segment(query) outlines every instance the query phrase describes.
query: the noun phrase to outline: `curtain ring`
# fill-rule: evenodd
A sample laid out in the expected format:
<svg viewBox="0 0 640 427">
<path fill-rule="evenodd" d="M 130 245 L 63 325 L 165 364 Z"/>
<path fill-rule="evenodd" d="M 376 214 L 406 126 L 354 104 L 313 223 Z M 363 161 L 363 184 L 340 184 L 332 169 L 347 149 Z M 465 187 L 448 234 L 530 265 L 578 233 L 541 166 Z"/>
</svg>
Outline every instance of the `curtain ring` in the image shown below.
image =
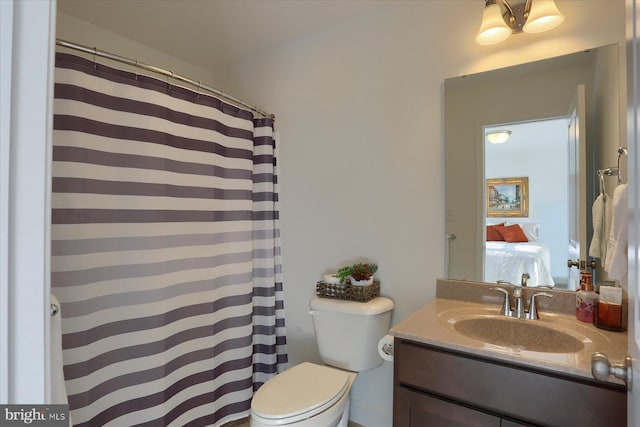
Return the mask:
<svg viewBox="0 0 640 427">
<path fill-rule="evenodd" d="M 170 91 L 172 87 L 172 83 L 174 78 L 174 73 L 175 72 L 171 71 L 171 76 L 168 76 L 167 81 L 168 86 L 168 90 Z M 171 82 L 169 81 L 169 77 L 171 78 Z"/>
<path fill-rule="evenodd" d="M 93 49 L 93 63 L 94 61 L 93 67 L 95 71 L 97 68 L 97 49 L 95 46 Z"/>
<path fill-rule="evenodd" d="M 136 82 L 138 80 L 139 70 L 139 60 L 136 59 L 136 61 L 135 68 L 136 66 L 135 73 L 135 78 Z"/>
<path fill-rule="evenodd" d="M 201 85 L 201 81 L 198 81 L 197 92 L 197 98 L 201 97 L 200 96 Z"/>
</svg>

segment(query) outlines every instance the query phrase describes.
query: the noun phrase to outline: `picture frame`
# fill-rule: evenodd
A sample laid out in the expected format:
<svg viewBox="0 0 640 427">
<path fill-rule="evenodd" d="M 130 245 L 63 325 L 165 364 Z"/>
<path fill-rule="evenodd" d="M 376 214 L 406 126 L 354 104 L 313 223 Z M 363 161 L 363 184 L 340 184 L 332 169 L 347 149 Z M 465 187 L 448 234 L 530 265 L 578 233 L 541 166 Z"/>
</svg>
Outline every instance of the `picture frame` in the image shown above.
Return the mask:
<svg viewBox="0 0 640 427">
<path fill-rule="evenodd" d="M 487 217 L 528 217 L 529 210 L 528 203 L 528 177 L 514 177 L 512 178 L 490 178 L 486 179 L 486 213 Z"/>
</svg>

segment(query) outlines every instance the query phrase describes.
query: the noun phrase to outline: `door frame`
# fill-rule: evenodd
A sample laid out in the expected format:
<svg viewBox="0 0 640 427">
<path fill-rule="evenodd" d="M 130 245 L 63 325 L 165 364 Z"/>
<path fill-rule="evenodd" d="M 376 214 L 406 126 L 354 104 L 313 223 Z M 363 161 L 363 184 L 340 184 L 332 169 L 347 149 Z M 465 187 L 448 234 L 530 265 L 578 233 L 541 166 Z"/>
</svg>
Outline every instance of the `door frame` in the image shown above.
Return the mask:
<svg viewBox="0 0 640 427">
<path fill-rule="evenodd" d="M 587 260 L 587 164 L 586 123 L 586 89 L 584 84 L 576 85 L 576 91 L 568 112 L 569 121 L 567 137 L 568 157 L 568 186 L 569 194 L 567 207 L 568 211 L 567 223 L 568 227 L 567 246 L 567 254 L 568 260 Z M 567 289 L 579 290 L 580 268 L 567 267 Z"/>
<path fill-rule="evenodd" d="M 44 1 L 0 1 L 0 131 L 0 403 L 19 404 L 39 404 L 50 403 L 49 323 L 50 253 L 50 185 L 53 89 L 56 0 Z"/>
<path fill-rule="evenodd" d="M 629 326 L 628 337 L 629 354 L 632 358 L 633 380 L 632 390 L 628 394 L 628 425 L 634 426 L 640 424 L 640 322 L 638 318 L 640 311 L 638 305 L 640 301 L 640 219 L 640 164 L 640 80 L 638 74 L 640 70 L 640 41 L 637 36 L 640 29 L 640 5 L 638 0 L 627 0 L 626 4 L 627 38 L 626 47 L 627 99 L 626 120 L 627 133 L 629 194 L 628 205 L 629 228 L 628 237 L 628 258 L 629 262 L 628 279 L 629 306 L 628 321 Z"/>
</svg>

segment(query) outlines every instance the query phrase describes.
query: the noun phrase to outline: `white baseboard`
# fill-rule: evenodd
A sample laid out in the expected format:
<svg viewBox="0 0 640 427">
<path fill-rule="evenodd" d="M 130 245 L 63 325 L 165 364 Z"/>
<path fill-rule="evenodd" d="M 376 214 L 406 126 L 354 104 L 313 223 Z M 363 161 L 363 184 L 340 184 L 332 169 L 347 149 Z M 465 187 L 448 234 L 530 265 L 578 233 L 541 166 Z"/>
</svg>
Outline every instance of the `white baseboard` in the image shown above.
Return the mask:
<svg viewBox="0 0 640 427">
<path fill-rule="evenodd" d="M 361 400 L 357 400 L 352 398 L 350 412 L 350 425 L 366 427 L 392 427 L 392 413 L 381 412 L 379 407 L 377 407 L 370 405 L 366 402 Z"/>
</svg>

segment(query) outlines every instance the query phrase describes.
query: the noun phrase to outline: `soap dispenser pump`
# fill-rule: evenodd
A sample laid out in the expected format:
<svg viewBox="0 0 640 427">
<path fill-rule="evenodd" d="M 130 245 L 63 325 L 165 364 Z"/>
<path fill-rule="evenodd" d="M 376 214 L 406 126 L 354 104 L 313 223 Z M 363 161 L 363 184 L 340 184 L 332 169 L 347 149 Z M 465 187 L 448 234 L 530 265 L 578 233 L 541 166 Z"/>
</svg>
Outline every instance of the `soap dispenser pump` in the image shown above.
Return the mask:
<svg viewBox="0 0 640 427">
<path fill-rule="evenodd" d="M 596 305 L 598 301 L 598 296 L 594 289 L 592 281 L 592 274 L 586 271 L 581 271 L 580 289 L 576 295 L 576 318 L 581 321 L 591 323 L 593 322 Z"/>
</svg>

